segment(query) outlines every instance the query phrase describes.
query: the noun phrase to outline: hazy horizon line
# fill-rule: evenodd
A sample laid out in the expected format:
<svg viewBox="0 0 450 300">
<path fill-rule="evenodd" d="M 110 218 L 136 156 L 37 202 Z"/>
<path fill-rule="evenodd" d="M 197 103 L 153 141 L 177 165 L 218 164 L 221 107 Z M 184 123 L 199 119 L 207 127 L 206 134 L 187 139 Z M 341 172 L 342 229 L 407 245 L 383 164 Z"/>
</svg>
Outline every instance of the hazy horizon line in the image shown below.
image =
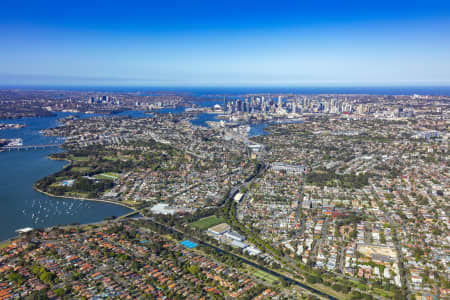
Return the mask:
<svg viewBox="0 0 450 300">
<path fill-rule="evenodd" d="M 302 83 L 282 82 L 236 83 L 219 83 L 221 82 L 207 83 L 202 82 L 196 83 L 177 83 L 165 84 L 161 82 L 157 83 L 82 83 L 2 83 L 0 80 L 0 89 L 13 89 L 41 87 L 45 88 L 50 87 L 60 88 L 81 87 L 110 87 L 125 88 L 129 87 L 150 88 L 267 88 L 328 88 L 386 88 L 395 87 L 399 88 L 428 87 L 450 87 L 450 81 L 406 81 L 384 82 L 306 82 Z"/>
</svg>

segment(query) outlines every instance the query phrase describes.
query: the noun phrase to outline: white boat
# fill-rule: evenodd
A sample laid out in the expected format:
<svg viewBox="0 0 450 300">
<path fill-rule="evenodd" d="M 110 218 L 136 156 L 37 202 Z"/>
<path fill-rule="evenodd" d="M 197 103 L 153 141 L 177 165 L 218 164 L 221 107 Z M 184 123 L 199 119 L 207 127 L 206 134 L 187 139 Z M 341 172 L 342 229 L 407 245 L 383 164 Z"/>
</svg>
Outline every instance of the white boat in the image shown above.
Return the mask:
<svg viewBox="0 0 450 300">
<path fill-rule="evenodd" d="M 8 143 L 8 146 L 23 146 L 23 140 L 20 138 L 16 138 L 14 139 L 10 139 Z"/>
</svg>

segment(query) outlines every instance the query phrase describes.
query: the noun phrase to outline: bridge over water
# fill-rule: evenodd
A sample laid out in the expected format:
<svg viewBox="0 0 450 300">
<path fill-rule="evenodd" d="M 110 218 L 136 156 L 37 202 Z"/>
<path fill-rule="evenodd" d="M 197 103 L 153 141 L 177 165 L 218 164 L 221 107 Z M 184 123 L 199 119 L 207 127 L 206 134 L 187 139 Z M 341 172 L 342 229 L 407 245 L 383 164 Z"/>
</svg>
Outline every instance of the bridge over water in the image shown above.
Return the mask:
<svg viewBox="0 0 450 300">
<path fill-rule="evenodd" d="M 15 150 L 19 151 L 23 150 L 26 151 L 30 150 L 47 149 L 60 147 L 63 144 L 38 144 L 34 145 L 28 145 L 12 146 L 8 146 L 0 147 L 0 151 L 7 151 L 9 152 Z"/>
</svg>

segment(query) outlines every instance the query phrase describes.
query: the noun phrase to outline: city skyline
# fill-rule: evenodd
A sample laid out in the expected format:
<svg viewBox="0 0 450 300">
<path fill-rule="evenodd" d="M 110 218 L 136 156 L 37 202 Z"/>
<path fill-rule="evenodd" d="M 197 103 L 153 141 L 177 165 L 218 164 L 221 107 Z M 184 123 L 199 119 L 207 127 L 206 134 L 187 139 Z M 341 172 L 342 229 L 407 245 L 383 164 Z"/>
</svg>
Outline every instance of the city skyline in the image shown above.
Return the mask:
<svg viewBox="0 0 450 300">
<path fill-rule="evenodd" d="M 4 85 L 103 85 L 130 86 L 137 85 L 160 86 L 259 86 L 313 86 L 450 85 L 450 34 L 450 4 L 443 1 L 398 1 L 394 4 L 383 1 L 369 4 L 349 1 L 344 4 L 325 1 L 318 3 L 294 3 L 290 1 L 274 4 L 268 1 L 261 1 L 256 4 L 232 1 L 215 5 L 202 0 L 194 3 L 175 2 L 171 4 L 151 3 L 128 4 L 98 1 L 74 5 L 53 1 L 22 3 L 15 1 L 3 1 L 0 5 L 0 34 L 3 40 L 0 52 L 0 82 Z"/>
</svg>

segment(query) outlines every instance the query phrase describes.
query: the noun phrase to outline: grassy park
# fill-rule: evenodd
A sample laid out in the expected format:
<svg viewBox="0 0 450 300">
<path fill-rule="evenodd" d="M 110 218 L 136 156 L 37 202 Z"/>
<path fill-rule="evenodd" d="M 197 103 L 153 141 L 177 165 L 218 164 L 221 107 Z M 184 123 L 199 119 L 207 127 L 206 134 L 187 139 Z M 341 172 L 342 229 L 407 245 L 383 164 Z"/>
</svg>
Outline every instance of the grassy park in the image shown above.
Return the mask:
<svg viewBox="0 0 450 300">
<path fill-rule="evenodd" d="M 108 173 L 103 173 L 95 175 L 94 177 L 98 179 L 115 180 L 121 177 L 119 173 L 110 172 L 106 172 Z"/>
<path fill-rule="evenodd" d="M 201 219 L 194 222 L 189 225 L 191 227 L 193 227 L 201 230 L 205 230 L 211 227 L 224 222 L 226 221 L 222 218 L 213 215 Z"/>
<path fill-rule="evenodd" d="M 269 283 L 269 284 L 273 284 L 274 282 L 278 280 L 276 276 L 270 274 L 261 270 L 258 270 L 252 274 L 259 278 Z"/>
</svg>

